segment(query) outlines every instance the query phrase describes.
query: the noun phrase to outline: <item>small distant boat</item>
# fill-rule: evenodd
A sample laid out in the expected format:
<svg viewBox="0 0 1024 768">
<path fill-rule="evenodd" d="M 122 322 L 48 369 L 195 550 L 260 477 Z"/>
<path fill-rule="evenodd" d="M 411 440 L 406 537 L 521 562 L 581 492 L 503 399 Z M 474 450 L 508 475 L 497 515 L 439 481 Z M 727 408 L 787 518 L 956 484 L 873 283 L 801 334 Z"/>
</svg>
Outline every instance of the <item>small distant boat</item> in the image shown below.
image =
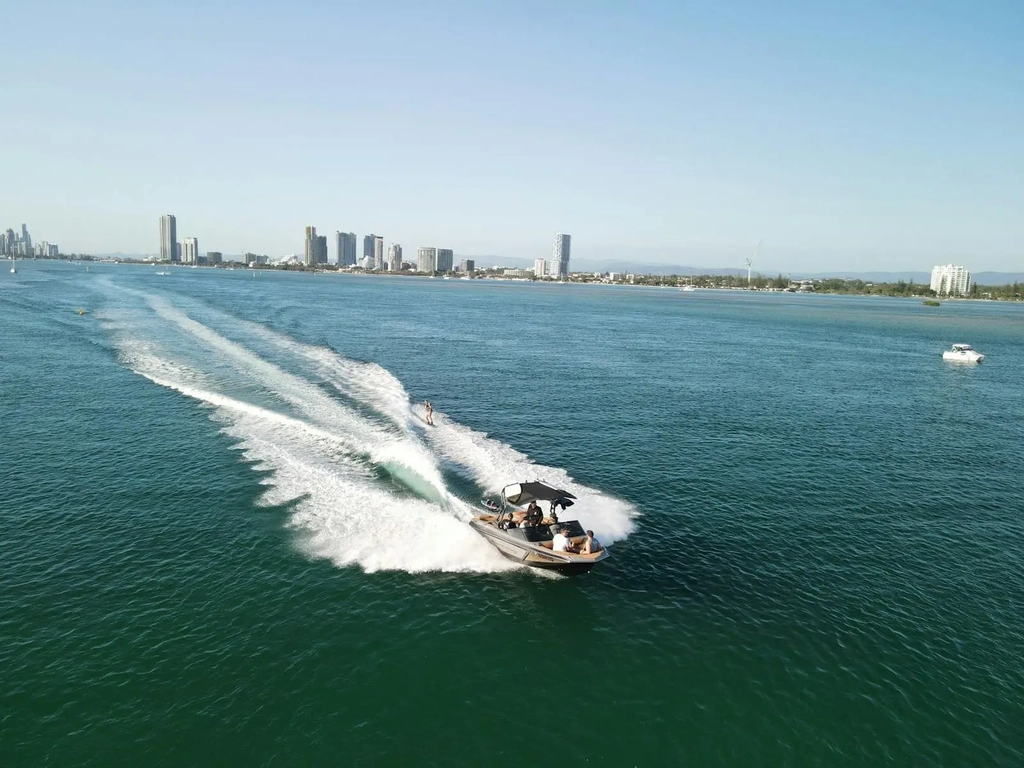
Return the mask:
<svg viewBox="0 0 1024 768">
<path fill-rule="evenodd" d="M 81 316 L 86 314 L 86 312 L 83 308 L 79 308 L 77 312 L 77 314 Z"/>
<path fill-rule="evenodd" d="M 971 345 L 967 344 L 953 344 L 951 349 L 943 352 L 943 359 L 949 361 L 973 363 L 981 362 L 985 356 L 973 349 Z"/>
<path fill-rule="evenodd" d="M 12 264 L 12 266 L 10 270 L 10 273 L 14 274 L 17 272 L 15 264 L 16 264 L 16 260 L 14 260 Z"/>
<path fill-rule="evenodd" d="M 170 274 L 170 272 L 166 271 L 159 271 L 154 274 L 158 275 L 162 275 L 161 276 Z"/>
</svg>

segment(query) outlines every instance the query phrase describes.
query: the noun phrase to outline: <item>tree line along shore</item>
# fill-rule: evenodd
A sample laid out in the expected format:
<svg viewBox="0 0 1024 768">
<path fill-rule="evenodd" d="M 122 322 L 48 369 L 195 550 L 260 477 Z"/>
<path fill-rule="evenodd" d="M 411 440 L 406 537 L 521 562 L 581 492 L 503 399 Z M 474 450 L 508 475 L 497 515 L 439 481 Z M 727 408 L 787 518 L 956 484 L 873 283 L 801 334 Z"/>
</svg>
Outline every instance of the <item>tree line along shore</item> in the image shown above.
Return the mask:
<svg viewBox="0 0 1024 768">
<path fill-rule="evenodd" d="M 695 288 L 836 294 L 843 295 L 869 295 L 931 299 L 946 298 L 1011 301 L 1024 301 L 1024 284 L 1017 282 L 1000 285 L 972 284 L 968 293 L 961 295 L 936 294 L 927 284 L 901 280 L 894 282 L 872 282 L 859 279 L 829 278 L 802 279 L 780 275 L 769 277 L 754 275 L 749 279 L 741 274 L 658 275 L 623 273 L 574 272 L 569 275 L 567 282 L 639 285 L 670 288 L 691 285 Z M 225 261 L 217 264 L 198 264 L 204 268 L 229 268 L 303 272 L 345 272 L 400 276 L 426 276 L 421 272 L 409 269 L 394 273 L 367 271 L 359 267 L 340 267 L 334 264 L 320 264 L 313 267 L 295 263 L 277 264 L 248 264 L 238 261 Z M 472 278 L 512 279 L 542 282 L 553 280 L 548 277 L 523 276 L 524 269 L 492 267 L 473 270 Z M 98 258 L 88 254 L 61 254 L 57 256 L 33 258 L 70 261 L 91 261 L 170 266 L 169 262 L 136 259 Z M 516 273 L 514 278 L 504 272 Z M 439 271 L 432 276 L 444 276 Z"/>
</svg>

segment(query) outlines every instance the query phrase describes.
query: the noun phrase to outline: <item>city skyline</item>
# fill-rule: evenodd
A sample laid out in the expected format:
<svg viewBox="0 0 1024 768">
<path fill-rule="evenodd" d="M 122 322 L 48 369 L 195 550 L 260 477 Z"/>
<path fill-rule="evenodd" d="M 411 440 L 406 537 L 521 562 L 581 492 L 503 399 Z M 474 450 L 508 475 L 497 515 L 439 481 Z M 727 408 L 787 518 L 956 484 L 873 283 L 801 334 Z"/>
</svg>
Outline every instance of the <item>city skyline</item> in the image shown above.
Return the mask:
<svg viewBox="0 0 1024 768">
<path fill-rule="evenodd" d="M 188 218 L 190 231 L 217 248 L 283 254 L 299 249 L 293 235 L 311 220 L 326 223 L 344 210 L 347 228 L 369 226 L 402 243 L 446 242 L 455 252 L 530 259 L 547 256 L 543 234 L 566 228 L 590 258 L 739 267 L 763 238 L 758 267 L 764 272 L 926 268 L 935 262 L 973 263 L 986 270 L 1019 270 L 1024 239 L 1024 119 L 1016 105 L 1024 88 L 1024 53 L 1018 44 L 1020 5 L 950 3 L 937 13 L 925 6 L 777 7 L 654 2 L 641 10 L 567 2 L 545 11 L 542 25 L 531 8 L 465 4 L 443 21 L 427 8 L 400 2 L 400 9 L 295 3 L 287 8 L 258 5 L 240 26 L 226 8 L 115 3 L 110 8 L 73 7 L 55 16 L 38 4 L 13 5 L 6 21 L 15 28 L 45 30 L 51 54 L 34 63 L 30 78 L 7 73 L 8 95 L 24 118 L 0 124 L 0 143 L 13 148 L 5 173 L 19 181 L 0 189 L 0 209 L 45 231 L 69 252 L 153 253 L 152 210 L 171 209 Z M 356 37 L 344 62 L 324 48 L 299 51 L 280 44 L 282 35 L 331 28 L 385 28 L 399 40 L 435 39 L 437 53 L 425 64 L 410 45 L 381 60 L 369 38 Z M 4 67 L 35 56 L 29 35 L 8 40 Z M 58 127 L 63 140 L 55 143 L 40 125 Z M 149 53 L 166 47 L 182 55 L 155 58 Z M 179 120 L 181 103 L 189 104 L 190 121 Z"/>
</svg>

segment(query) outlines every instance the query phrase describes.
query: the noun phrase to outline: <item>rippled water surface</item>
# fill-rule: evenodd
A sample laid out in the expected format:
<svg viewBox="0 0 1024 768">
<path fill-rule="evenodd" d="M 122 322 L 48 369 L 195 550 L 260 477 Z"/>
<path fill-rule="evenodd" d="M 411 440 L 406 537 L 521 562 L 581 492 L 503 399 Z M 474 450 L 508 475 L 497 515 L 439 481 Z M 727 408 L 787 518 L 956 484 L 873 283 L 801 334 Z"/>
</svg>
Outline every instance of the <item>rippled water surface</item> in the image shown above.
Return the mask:
<svg viewBox="0 0 1024 768">
<path fill-rule="evenodd" d="M 1024 425 L 1024 306 L 759 294 L 194 270 L 25 262 L 0 279 L 0 765 L 641 765 L 1024 765 Z M 545 577 L 513 567 L 465 525 L 480 497 L 507 482 L 538 477 L 574 490 L 580 519 L 611 547 L 613 558 L 579 579 Z M 989 356 L 980 367 L 943 363 L 940 353 L 953 342 L 970 342 Z M 436 429 L 425 427 L 418 404 L 428 397 L 438 409 Z"/>
</svg>

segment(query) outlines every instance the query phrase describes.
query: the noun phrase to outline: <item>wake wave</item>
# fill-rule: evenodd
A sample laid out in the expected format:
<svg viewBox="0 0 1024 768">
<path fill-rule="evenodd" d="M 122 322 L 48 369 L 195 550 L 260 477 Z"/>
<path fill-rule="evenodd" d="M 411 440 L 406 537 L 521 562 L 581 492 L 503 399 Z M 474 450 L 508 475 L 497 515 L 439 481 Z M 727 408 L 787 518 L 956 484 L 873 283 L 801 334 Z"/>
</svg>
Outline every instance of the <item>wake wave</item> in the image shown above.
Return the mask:
<svg viewBox="0 0 1024 768">
<path fill-rule="evenodd" d="M 379 365 L 350 360 L 327 348 L 305 344 L 279 332 L 202 307 L 183 309 L 165 298 L 135 292 L 140 306 L 106 314 L 105 321 L 123 362 L 142 377 L 210 406 L 212 417 L 258 467 L 268 471 L 262 505 L 293 504 L 289 524 L 296 532 L 299 545 L 313 557 L 326 558 L 340 566 L 357 565 L 365 570 L 489 572 L 515 568 L 464 523 L 474 514 L 475 500 L 467 503 L 448 490 L 441 467 L 471 479 L 482 492 L 495 492 L 510 481 L 544 479 L 578 495 L 577 517 L 607 544 L 629 535 L 635 511 L 629 504 L 574 482 L 563 469 L 539 465 L 509 446 L 435 412 L 435 428 L 426 430 L 401 381 Z"/>
</svg>

